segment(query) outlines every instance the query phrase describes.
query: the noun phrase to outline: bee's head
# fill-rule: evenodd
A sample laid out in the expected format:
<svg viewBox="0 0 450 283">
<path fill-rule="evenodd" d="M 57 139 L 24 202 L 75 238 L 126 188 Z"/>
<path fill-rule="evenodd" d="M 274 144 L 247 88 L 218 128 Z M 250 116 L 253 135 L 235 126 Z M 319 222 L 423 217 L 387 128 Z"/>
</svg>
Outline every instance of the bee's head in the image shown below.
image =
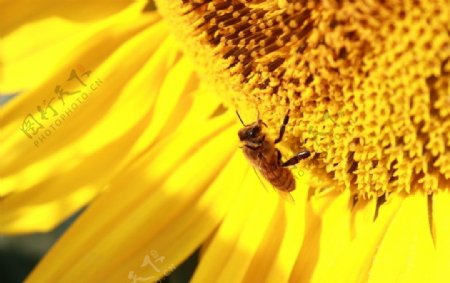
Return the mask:
<svg viewBox="0 0 450 283">
<path fill-rule="evenodd" d="M 261 126 L 261 122 L 259 121 L 248 125 L 243 128 L 239 130 L 238 134 L 240 141 L 244 141 L 260 142 L 261 140 L 262 135 L 263 137 Z"/>
<path fill-rule="evenodd" d="M 238 112 L 236 110 L 236 113 L 239 119 L 244 127 L 238 131 L 238 135 L 241 142 L 246 143 L 251 143 L 253 146 L 262 144 L 265 140 L 265 136 L 263 132 L 262 131 L 262 125 L 268 126 L 260 119 L 259 118 L 259 113 L 258 116 L 258 120 L 252 124 L 246 125 L 241 118 Z"/>
</svg>

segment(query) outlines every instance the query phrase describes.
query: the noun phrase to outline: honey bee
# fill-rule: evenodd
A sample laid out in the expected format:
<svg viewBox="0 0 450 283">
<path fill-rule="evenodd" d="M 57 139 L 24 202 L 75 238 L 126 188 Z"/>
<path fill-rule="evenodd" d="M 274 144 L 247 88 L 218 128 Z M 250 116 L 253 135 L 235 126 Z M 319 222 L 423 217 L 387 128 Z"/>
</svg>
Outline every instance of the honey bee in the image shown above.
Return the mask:
<svg viewBox="0 0 450 283">
<path fill-rule="evenodd" d="M 244 154 L 253 166 L 258 169 L 263 176 L 268 181 L 277 189 L 283 192 L 290 192 L 295 190 L 295 180 L 292 172 L 288 169 L 286 167 L 294 165 L 302 160 L 307 158 L 311 155 L 309 151 L 305 150 L 298 153 L 291 158 L 284 162 L 281 161 L 282 156 L 280 151 L 274 146 L 282 140 L 285 130 L 285 128 L 289 120 L 289 110 L 284 119 L 282 125 L 280 128 L 279 135 L 277 139 L 273 141 L 267 138 L 262 127 L 267 125 L 258 117 L 257 121 L 251 124 L 246 125 L 241 118 L 238 112 L 236 111 L 239 119 L 244 127 L 238 131 L 238 135 L 241 142 Z"/>
</svg>

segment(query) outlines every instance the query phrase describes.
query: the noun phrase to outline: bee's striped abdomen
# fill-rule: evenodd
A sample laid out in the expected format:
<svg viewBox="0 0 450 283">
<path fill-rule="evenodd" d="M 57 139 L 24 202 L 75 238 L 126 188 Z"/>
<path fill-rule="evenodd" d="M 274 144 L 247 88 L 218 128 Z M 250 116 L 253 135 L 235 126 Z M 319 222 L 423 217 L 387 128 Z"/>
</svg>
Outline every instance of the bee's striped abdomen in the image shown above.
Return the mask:
<svg viewBox="0 0 450 283">
<path fill-rule="evenodd" d="M 293 176 L 291 171 L 289 169 L 282 167 L 277 167 L 277 168 L 270 170 L 261 170 L 261 172 L 268 181 L 276 188 L 282 191 L 284 191 L 289 192 L 294 190 L 295 188 L 295 180 Z"/>
</svg>

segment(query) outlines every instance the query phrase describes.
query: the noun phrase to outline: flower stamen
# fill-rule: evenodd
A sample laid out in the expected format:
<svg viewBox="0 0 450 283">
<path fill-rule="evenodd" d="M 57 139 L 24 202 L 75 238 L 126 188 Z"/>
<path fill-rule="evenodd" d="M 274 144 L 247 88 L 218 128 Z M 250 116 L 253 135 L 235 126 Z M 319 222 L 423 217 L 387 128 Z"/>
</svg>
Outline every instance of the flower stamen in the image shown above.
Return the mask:
<svg viewBox="0 0 450 283">
<path fill-rule="evenodd" d="M 450 9 L 446 1 L 369 1 L 300 1 L 200 0 L 160 1 L 161 11 L 178 27 L 175 31 L 183 40 L 187 53 L 193 55 L 205 80 L 214 86 L 227 103 L 240 111 L 257 106 L 274 137 L 279 123 L 287 109 L 291 111 L 291 122 L 286 132 L 287 144 L 293 152 L 305 147 L 316 154 L 309 164 L 316 176 L 325 176 L 338 182 L 338 187 L 347 188 L 360 197 L 377 197 L 387 193 L 404 191 L 408 193 L 419 189 L 431 194 L 439 188 L 450 188 L 450 154 L 449 117 L 450 55 Z"/>
</svg>

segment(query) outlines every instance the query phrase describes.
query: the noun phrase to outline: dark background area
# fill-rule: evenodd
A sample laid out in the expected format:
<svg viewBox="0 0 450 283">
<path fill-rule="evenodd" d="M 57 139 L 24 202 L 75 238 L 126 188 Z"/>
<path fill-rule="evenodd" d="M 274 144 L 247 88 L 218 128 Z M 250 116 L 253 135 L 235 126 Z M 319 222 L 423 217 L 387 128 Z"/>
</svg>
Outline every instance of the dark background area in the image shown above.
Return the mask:
<svg viewBox="0 0 450 283">
<path fill-rule="evenodd" d="M 77 213 L 54 230 L 48 233 L 33 234 L 16 236 L 0 236 L 0 283 L 21 283 L 45 254 L 76 218 L 81 213 Z M 196 252 L 183 263 L 171 274 L 158 282 L 163 283 L 183 283 L 188 282 L 193 273 L 198 261 L 198 252 Z"/>
</svg>

